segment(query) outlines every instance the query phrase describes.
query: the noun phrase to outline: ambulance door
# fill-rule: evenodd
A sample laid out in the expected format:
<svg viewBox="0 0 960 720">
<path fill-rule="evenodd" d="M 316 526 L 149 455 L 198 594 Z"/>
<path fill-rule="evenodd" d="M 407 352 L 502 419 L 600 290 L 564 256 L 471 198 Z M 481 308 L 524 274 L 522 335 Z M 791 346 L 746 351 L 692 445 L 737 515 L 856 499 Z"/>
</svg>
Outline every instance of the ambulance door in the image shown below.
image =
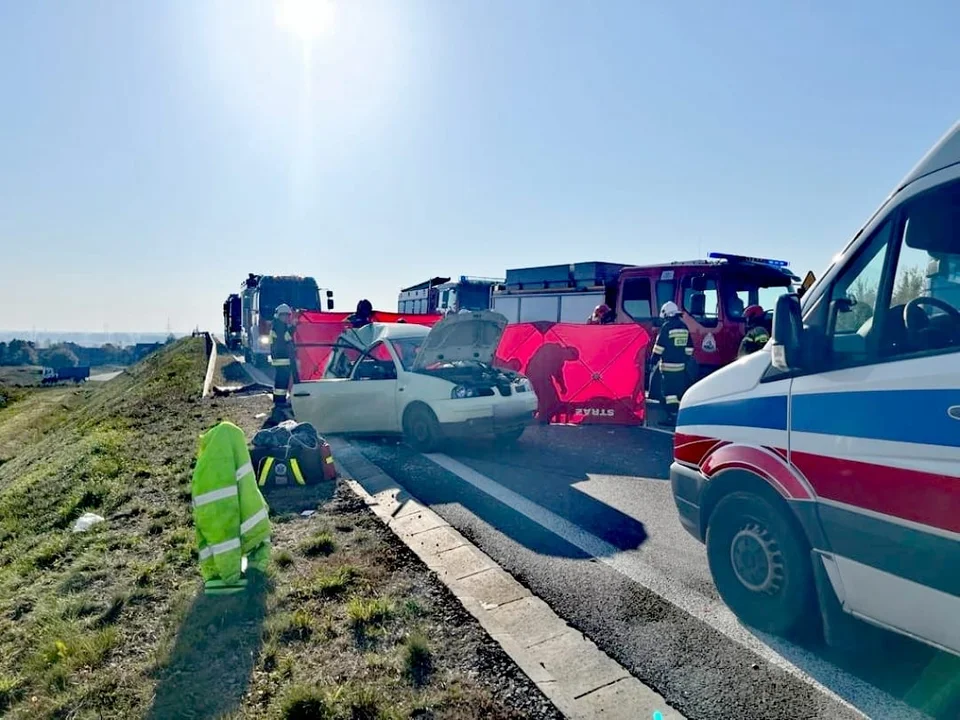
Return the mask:
<svg viewBox="0 0 960 720">
<path fill-rule="evenodd" d="M 792 382 L 790 409 L 790 462 L 804 474 L 817 494 L 817 511 L 828 547 L 817 548 L 845 610 L 960 653 L 960 460 L 960 198 L 960 181 L 927 180 L 899 203 L 842 266 L 805 318 L 805 323 L 824 340 L 819 362 Z"/>
</svg>

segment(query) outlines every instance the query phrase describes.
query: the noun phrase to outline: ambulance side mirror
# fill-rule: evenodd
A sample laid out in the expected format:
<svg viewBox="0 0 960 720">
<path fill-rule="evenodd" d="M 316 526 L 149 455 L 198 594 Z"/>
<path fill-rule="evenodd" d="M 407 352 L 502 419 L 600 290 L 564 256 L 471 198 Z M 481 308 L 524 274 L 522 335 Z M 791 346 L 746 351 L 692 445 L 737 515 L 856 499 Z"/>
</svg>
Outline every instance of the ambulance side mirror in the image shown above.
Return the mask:
<svg viewBox="0 0 960 720">
<path fill-rule="evenodd" d="M 803 326 L 799 298 L 796 294 L 786 294 L 780 296 L 777 301 L 773 318 L 772 349 L 772 364 L 777 370 L 786 371 L 800 369 L 802 361 Z"/>
</svg>

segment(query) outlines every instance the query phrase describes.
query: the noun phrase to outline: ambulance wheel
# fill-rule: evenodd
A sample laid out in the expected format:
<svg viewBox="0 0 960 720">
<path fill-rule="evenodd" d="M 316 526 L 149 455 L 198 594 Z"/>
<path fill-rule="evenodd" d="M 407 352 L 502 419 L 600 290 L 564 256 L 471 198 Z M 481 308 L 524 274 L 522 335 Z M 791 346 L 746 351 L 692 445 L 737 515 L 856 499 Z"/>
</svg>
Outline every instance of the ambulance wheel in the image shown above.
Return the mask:
<svg viewBox="0 0 960 720">
<path fill-rule="evenodd" d="M 419 452 L 433 452 L 438 448 L 442 440 L 442 431 L 435 415 L 429 407 L 421 404 L 416 404 L 408 408 L 404 414 L 403 423 L 403 432 L 406 442 Z"/>
<path fill-rule="evenodd" d="M 734 492 L 721 499 L 711 514 L 707 530 L 706 545 L 710 570 L 722 599 L 744 623 L 759 630 L 785 636 L 797 631 L 812 616 L 814 581 L 809 555 L 809 549 L 784 508 L 758 494 L 746 492 Z"/>
</svg>

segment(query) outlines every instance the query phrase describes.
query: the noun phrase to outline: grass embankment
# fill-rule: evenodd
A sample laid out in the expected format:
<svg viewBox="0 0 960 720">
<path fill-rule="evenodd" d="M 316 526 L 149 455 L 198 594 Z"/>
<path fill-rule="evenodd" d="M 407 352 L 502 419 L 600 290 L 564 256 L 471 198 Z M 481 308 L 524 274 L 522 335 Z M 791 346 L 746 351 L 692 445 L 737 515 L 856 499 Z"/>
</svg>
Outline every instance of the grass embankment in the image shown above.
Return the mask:
<svg viewBox="0 0 960 720">
<path fill-rule="evenodd" d="M 222 417 L 253 431 L 269 401 L 263 396 L 199 401 L 205 365 L 202 340 L 184 340 L 149 358 L 107 385 L 35 392 L 0 411 L 0 701 L 0 714 L 15 718 L 250 717 L 319 718 L 484 717 L 554 716 L 554 711 L 411 554 L 348 492 L 309 488 L 271 501 L 274 524 L 274 556 L 267 583 L 242 595 L 211 598 L 201 595 L 189 502 L 191 471 L 197 435 Z M 71 533 L 71 523 L 87 510 L 107 519 L 86 533 Z M 315 507 L 318 499 L 325 501 L 310 519 L 297 514 L 304 507 Z"/>
</svg>

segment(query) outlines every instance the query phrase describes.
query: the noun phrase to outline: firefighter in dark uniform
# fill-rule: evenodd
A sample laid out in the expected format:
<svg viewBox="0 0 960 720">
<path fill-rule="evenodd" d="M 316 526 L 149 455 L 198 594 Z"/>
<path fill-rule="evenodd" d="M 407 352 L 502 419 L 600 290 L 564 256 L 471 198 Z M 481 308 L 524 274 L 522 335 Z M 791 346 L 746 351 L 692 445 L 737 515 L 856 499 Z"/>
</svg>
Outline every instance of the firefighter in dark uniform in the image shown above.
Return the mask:
<svg viewBox="0 0 960 720">
<path fill-rule="evenodd" d="M 694 348 L 690 333 L 682 319 L 678 306 L 673 301 L 667 301 L 661 308 L 660 315 L 664 322 L 659 331 L 652 352 L 660 376 L 661 392 L 667 417 L 660 424 L 670 426 L 675 424 L 681 398 L 687 386 L 687 361 L 693 354 Z"/>
<path fill-rule="evenodd" d="M 291 324 L 292 309 L 287 305 L 281 304 L 276 308 L 275 316 L 270 334 L 271 363 L 275 372 L 273 396 L 274 406 L 286 406 L 288 402 L 288 394 L 291 382 L 292 364 L 295 360 L 295 356 L 293 340 L 293 328 Z"/>
<path fill-rule="evenodd" d="M 370 301 L 366 299 L 361 299 L 357 305 L 356 312 L 347 317 L 347 322 L 354 328 L 359 328 L 371 323 L 372 321 L 373 307 Z"/>
<path fill-rule="evenodd" d="M 738 358 L 743 357 L 763 348 L 769 340 L 770 336 L 765 324 L 765 312 L 760 305 L 751 305 L 744 310 L 743 316 L 746 322 L 746 333 L 740 344 L 738 352 Z"/>
</svg>

